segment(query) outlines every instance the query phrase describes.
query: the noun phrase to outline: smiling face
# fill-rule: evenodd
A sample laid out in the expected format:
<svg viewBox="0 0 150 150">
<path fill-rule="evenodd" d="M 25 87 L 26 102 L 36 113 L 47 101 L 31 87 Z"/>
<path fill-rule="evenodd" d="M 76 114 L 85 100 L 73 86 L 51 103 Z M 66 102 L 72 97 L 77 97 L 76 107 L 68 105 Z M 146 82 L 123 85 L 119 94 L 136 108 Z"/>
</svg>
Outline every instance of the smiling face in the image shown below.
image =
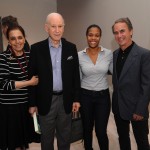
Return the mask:
<svg viewBox="0 0 150 150">
<path fill-rule="evenodd" d="M 52 40 L 52 43 L 56 44 L 59 43 L 62 36 L 64 32 L 64 21 L 61 15 L 60 15 L 56 13 L 52 13 L 54 14 L 50 14 L 47 18 L 46 24 L 45 25 L 45 29 L 47 33 L 48 33 Z"/>
<path fill-rule="evenodd" d="M 15 29 L 10 31 L 9 31 L 8 35 L 8 39 L 9 43 L 11 46 L 13 50 L 16 55 L 16 56 L 20 55 L 18 54 L 23 52 L 24 42 L 25 44 L 25 38 L 21 31 L 19 29 Z"/>
<path fill-rule="evenodd" d="M 133 32 L 132 28 L 130 31 L 126 23 L 122 22 L 119 22 L 115 24 L 113 28 L 113 31 L 116 42 L 117 42 L 122 50 L 126 49 L 126 48 L 132 44 L 132 36 Z"/>
<path fill-rule="evenodd" d="M 87 37 L 86 35 L 87 39 L 88 45 L 90 48 L 95 48 L 99 47 L 99 46 L 101 35 L 100 31 L 101 32 L 97 27 L 93 27 L 89 29 L 87 33 Z"/>
</svg>

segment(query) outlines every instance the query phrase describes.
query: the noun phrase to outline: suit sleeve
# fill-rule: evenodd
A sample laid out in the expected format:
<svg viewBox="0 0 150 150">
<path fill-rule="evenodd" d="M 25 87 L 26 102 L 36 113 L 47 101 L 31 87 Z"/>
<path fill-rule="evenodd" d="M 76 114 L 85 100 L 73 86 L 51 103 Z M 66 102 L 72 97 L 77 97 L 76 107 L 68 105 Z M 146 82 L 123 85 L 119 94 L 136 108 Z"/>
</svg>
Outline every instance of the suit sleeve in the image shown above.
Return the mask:
<svg viewBox="0 0 150 150">
<path fill-rule="evenodd" d="M 138 101 L 135 113 L 139 115 L 140 115 L 144 116 L 148 109 L 149 102 L 150 98 L 150 51 L 148 51 L 144 53 L 141 58 L 141 85 L 140 94 L 139 101 Z"/>
<path fill-rule="evenodd" d="M 80 84 L 80 80 L 79 65 L 79 61 L 76 47 L 75 45 L 74 52 L 74 56 L 75 60 L 74 58 L 75 62 L 75 63 L 74 67 L 75 65 L 74 71 L 74 75 L 73 73 L 74 77 L 74 81 L 75 95 L 74 102 L 79 102 L 80 100 L 79 101 L 80 97 L 79 99 Z"/>
<path fill-rule="evenodd" d="M 30 57 L 28 67 L 28 78 L 31 79 L 32 77 L 32 76 L 36 75 L 36 54 L 35 53 L 36 51 L 34 46 L 31 46 Z M 36 106 L 36 86 L 30 86 L 29 89 L 29 106 L 31 107 Z"/>
</svg>

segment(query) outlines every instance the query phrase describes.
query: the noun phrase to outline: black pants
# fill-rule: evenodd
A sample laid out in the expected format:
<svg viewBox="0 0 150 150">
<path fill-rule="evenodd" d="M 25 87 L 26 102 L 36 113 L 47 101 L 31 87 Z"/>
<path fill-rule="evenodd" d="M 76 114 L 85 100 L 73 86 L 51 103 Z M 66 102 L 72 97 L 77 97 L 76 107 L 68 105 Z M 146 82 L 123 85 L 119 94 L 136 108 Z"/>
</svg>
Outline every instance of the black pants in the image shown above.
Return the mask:
<svg viewBox="0 0 150 150">
<path fill-rule="evenodd" d="M 149 146 L 148 135 L 149 133 L 148 120 L 143 120 L 145 121 L 131 121 L 131 123 L 133 130 L 134 136 L 137 144 L 138 150 L 149 150 Z M 123 150 L 131 150 L 130 136 L 129 134 L 130 128 L 129 124 L 130 126 L 130 121 L 124 120 L 118 115 L 114 115 L 117 128 L 118 136 L 119 134 L 119 139 L 120 149 Z"/>
<path fill-rule="evenodd" d="M 93 137 L 92 134 L 94 125 L 95 123 L 95 130 L 99 145 L 100 149 L 103 150 L 108 150 L 109 148 L 107 132 L 107 128 L 108 120 L 110 112 L 110 100 L 109 89 L 97 92 L 83 89 L 81 91 L 81 113 L 83 121 L 84 138 L 84 142 L 85 150 L 92 150 L 92 141 Z"/>
</svg>

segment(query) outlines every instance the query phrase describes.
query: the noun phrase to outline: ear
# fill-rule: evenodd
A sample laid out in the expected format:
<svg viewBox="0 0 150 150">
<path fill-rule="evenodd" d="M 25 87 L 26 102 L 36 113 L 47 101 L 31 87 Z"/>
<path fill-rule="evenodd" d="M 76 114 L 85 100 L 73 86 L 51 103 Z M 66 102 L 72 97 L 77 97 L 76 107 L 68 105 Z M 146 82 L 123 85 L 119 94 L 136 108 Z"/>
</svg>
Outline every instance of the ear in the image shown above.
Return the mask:
<svg viewBox="0 0 150 150">
<path fill-rule="evenodd" d="M 130 32 L 131 38 L 133 35 L 133 30 L 131 30 Z"/>
<path fill-rule="evenodd" d="M 48 24 L 45 24 L 45 30 L 48 34 L 49 29 Z"/>
</svg>

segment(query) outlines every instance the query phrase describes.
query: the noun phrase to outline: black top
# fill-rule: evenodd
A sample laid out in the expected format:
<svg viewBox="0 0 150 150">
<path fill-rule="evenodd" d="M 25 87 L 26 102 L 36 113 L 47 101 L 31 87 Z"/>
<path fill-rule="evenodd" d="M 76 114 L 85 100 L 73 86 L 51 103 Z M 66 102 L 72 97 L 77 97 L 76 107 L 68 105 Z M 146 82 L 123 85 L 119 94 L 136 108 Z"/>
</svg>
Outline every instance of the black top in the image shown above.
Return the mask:
<svg viewBox="0 0 150 150">
<path fill-rule="evenodd" d="M 134 44 L 134 42 L 132 42 L 132 44 L 124 50 L 124 51 L 120 48 L 117 60 L 116 66 L 117 76 L 119 80 L 120 75 L 124 65 L 129 54 Z"/>
</svg>

